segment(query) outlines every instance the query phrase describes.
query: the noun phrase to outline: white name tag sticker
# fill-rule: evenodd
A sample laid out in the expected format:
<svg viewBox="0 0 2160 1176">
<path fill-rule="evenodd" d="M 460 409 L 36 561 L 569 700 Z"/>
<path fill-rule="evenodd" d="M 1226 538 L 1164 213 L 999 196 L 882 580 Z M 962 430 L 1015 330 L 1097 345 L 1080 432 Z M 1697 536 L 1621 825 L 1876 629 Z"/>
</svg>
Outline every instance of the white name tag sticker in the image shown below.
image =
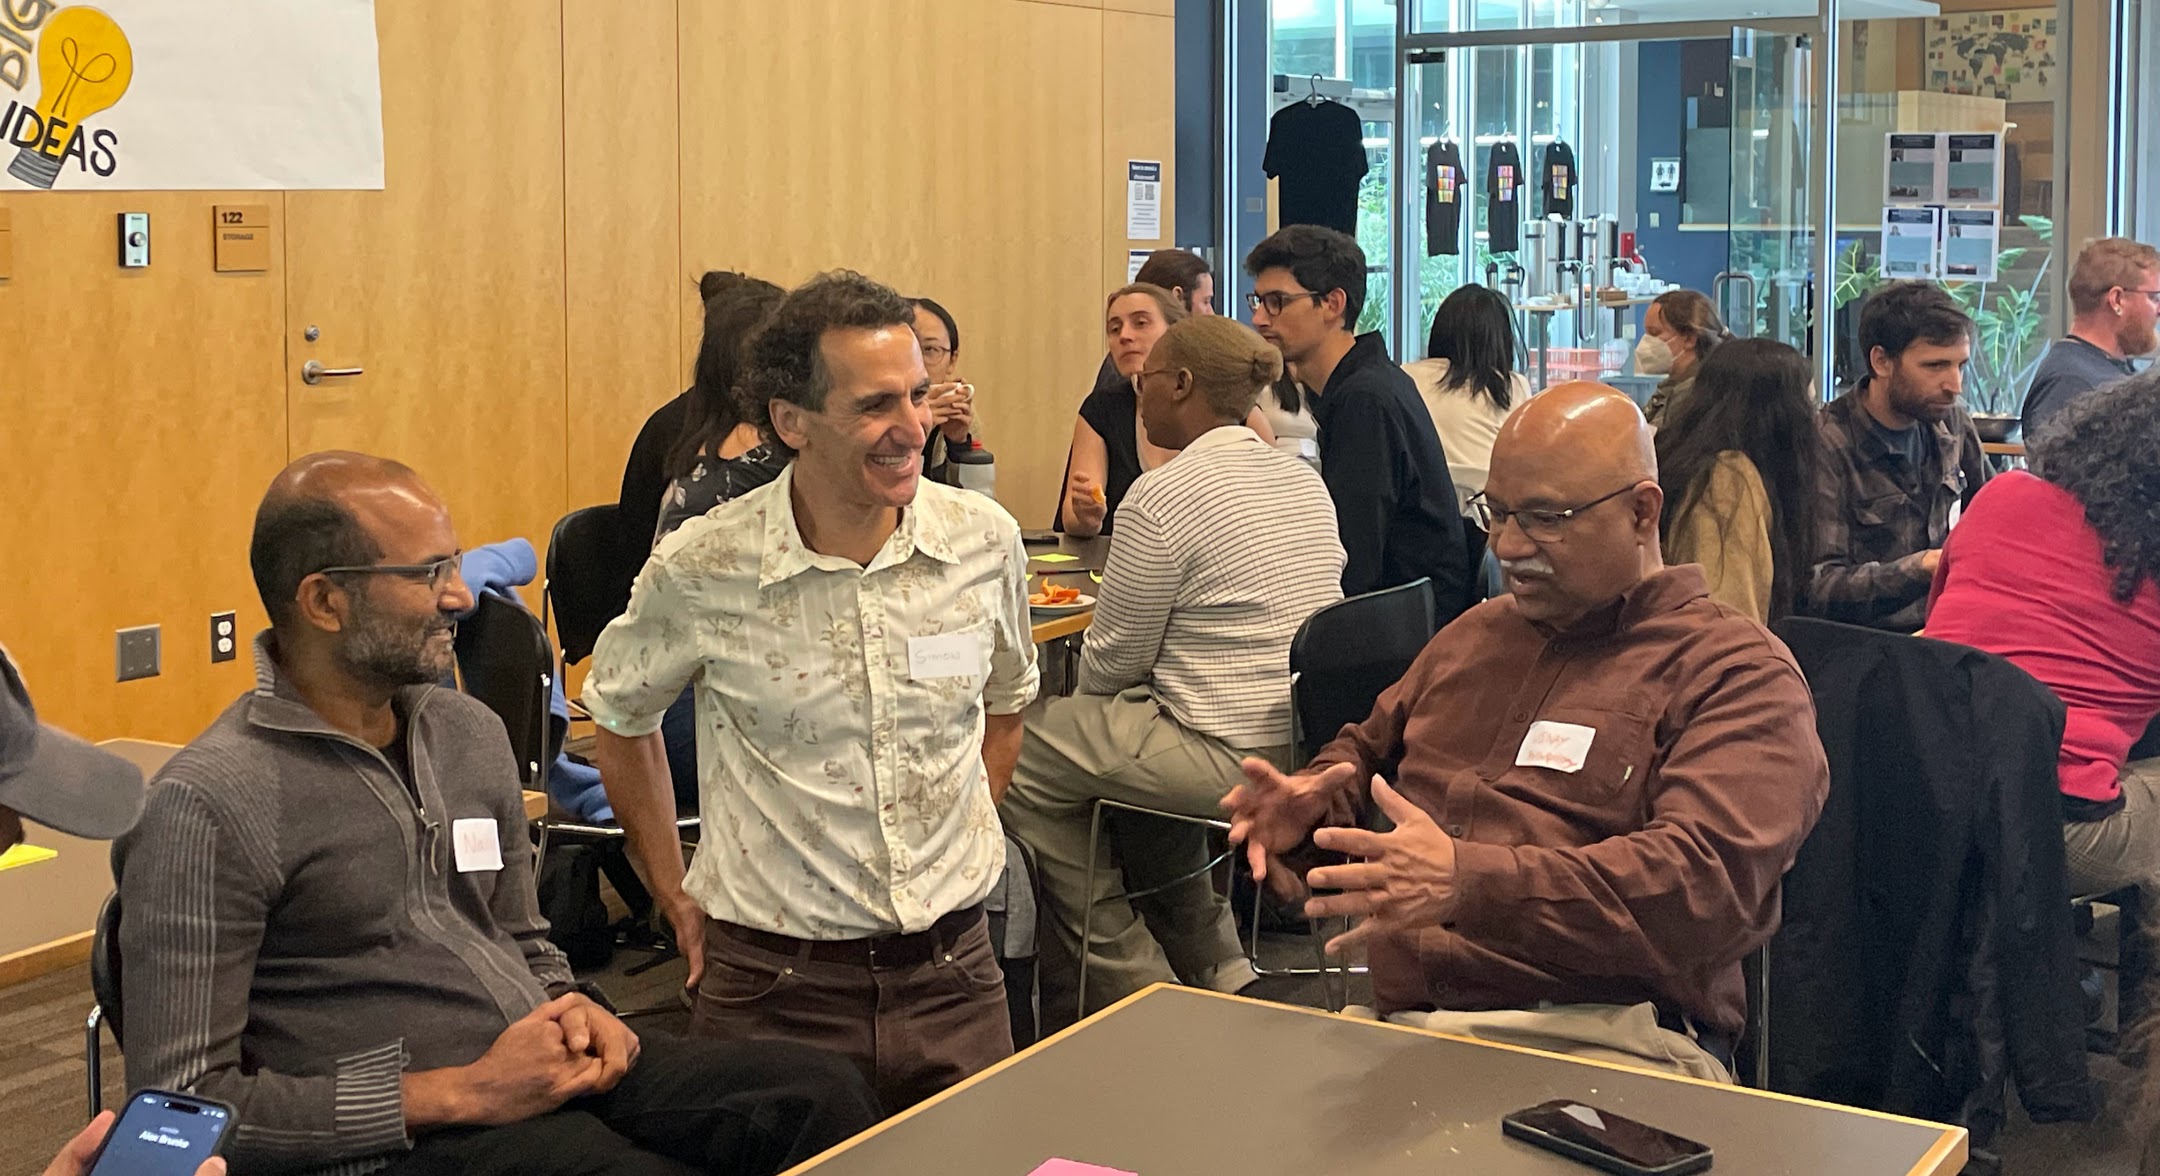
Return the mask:
<svg viewBox="0 0 2160 1176">
<path fill-rule="evenodd" d="M 504 867 L 497 821 L 490 818 L 461 818 L 453 821 L 452 832 L 455 865 L 458 872 L 499 871 Z"/>
<path fill-rule="evenodd" d="M 1573 724 L 1539 720 L 1531 725 L 1520 748 L 1515 762 L 1516 766 L 1540 767 L 1567 773 L 1578 772 L 1583 768 L 1596 734 L 1595 728 Z"/>
<path fill-rule="evenodd" d="M 956 677 L 972 676 L 982 672 L 985 662 L 985 652 L 979 639 L 972 633 L 911 637 L 908 644 L 910 679 L 917 681 Z"/>
</svg>

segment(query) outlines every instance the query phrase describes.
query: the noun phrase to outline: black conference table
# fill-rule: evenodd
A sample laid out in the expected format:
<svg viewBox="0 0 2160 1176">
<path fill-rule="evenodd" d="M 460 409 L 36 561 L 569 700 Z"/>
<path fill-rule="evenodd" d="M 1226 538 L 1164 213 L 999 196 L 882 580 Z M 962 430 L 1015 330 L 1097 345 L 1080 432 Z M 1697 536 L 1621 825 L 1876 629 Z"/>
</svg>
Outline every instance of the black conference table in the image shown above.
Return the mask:
<svg viewBox="0 0 2160 1176">
<path fill-rule="evenodd" d="M 1146 1176 L 1306 1176 L 1310 1174 L 1583 1176 L 1593 1170 L 1501 1135 L 1500 1120 L 1506 1113 L 1557 1098 L 1572 1099 L 1701 1141 L 1714 1150 L 1714 1172 L 1751 1176 L 1946 1176 L 1959 1170 L 1968 1154 L 1964 1129 L 1283 1006 L 1158 984 L 793 1170 L 818 1176 L 1025 1176 L 1053 1157 Z"/>
</svg>

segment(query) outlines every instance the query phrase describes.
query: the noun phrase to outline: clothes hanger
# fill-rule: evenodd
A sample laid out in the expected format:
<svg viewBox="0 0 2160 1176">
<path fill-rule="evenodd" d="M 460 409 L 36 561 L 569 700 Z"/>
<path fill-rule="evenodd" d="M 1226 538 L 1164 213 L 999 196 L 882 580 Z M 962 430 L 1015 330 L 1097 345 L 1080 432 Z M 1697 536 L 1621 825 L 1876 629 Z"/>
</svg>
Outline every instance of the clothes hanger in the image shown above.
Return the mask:
<svg viewBox="0 0 2160 1176">
<path fill-rule="evenodd" d="M 1327 100 L 1317 89 L 1323 75 L 1317 72 L 1310 75 L 1309 84 L 1309 93 L 1306 102 L 1309 106 L 1317 107 Z"/>
</svg>

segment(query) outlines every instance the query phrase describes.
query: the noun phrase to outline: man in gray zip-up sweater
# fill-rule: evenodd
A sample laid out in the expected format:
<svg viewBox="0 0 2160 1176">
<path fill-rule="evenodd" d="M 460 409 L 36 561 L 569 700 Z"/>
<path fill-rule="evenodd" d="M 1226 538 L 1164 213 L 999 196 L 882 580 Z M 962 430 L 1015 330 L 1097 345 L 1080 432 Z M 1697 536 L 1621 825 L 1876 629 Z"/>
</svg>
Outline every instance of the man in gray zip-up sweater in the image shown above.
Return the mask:
<svg viewBox="0 0 2160 1176">
<path fill-rule="evenodd" d="M 876 1103 L 851 1066 L 831 1055 L 774 1041 L 725 1045 L 637 1035 L 581 993 L 539 914 L 516 770 L 501 723 L 476 700 L 433 686 L 452 665 L 453 615 L 471 606 L 446 508 L 408 469 L 359 454 L 319 454 L 296 463 L 275 480 L 257 518 L 250 560 L 274 627 L 256 641 L 257 683 L 156 776 L 142 823 L 113 851 L 123 910 L 121 933 L 128 1080 L 223 1099 L 239 1112 L 227 1149 L 238 1172 L 778 1172 L 870 1123 Z"/>
</svg>

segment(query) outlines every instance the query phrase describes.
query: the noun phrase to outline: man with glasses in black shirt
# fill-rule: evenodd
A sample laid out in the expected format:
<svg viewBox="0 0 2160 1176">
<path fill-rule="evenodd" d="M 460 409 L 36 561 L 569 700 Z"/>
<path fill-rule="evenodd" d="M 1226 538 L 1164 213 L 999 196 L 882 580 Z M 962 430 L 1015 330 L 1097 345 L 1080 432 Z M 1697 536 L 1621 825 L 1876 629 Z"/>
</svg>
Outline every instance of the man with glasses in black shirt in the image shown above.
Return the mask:
<svg viewBox="0 0 2160 1176">
<path fill-rule="evenodd" d="M 1468 603 L 1469 555 L 1445 455 L 1412 379 L 1392 360 L 1379 333 L 1354 334 L 1366 294 L 1367 263 L 1362 249 L 1348 235 L 1314 225 L 1290 225 L 1261 242 L 1245 261 L 1256 288 L 1246 299 L 1256 331 L 1280 349 L 1299 382 L 1311 392 L 1322 474 L 1336 508 L 1340 537 L 1347 556 L 1342 585 L 1345 595 L 1357 595 L 1430 577 L 1440 617 L 1451 618 Z"/>
</svg>

